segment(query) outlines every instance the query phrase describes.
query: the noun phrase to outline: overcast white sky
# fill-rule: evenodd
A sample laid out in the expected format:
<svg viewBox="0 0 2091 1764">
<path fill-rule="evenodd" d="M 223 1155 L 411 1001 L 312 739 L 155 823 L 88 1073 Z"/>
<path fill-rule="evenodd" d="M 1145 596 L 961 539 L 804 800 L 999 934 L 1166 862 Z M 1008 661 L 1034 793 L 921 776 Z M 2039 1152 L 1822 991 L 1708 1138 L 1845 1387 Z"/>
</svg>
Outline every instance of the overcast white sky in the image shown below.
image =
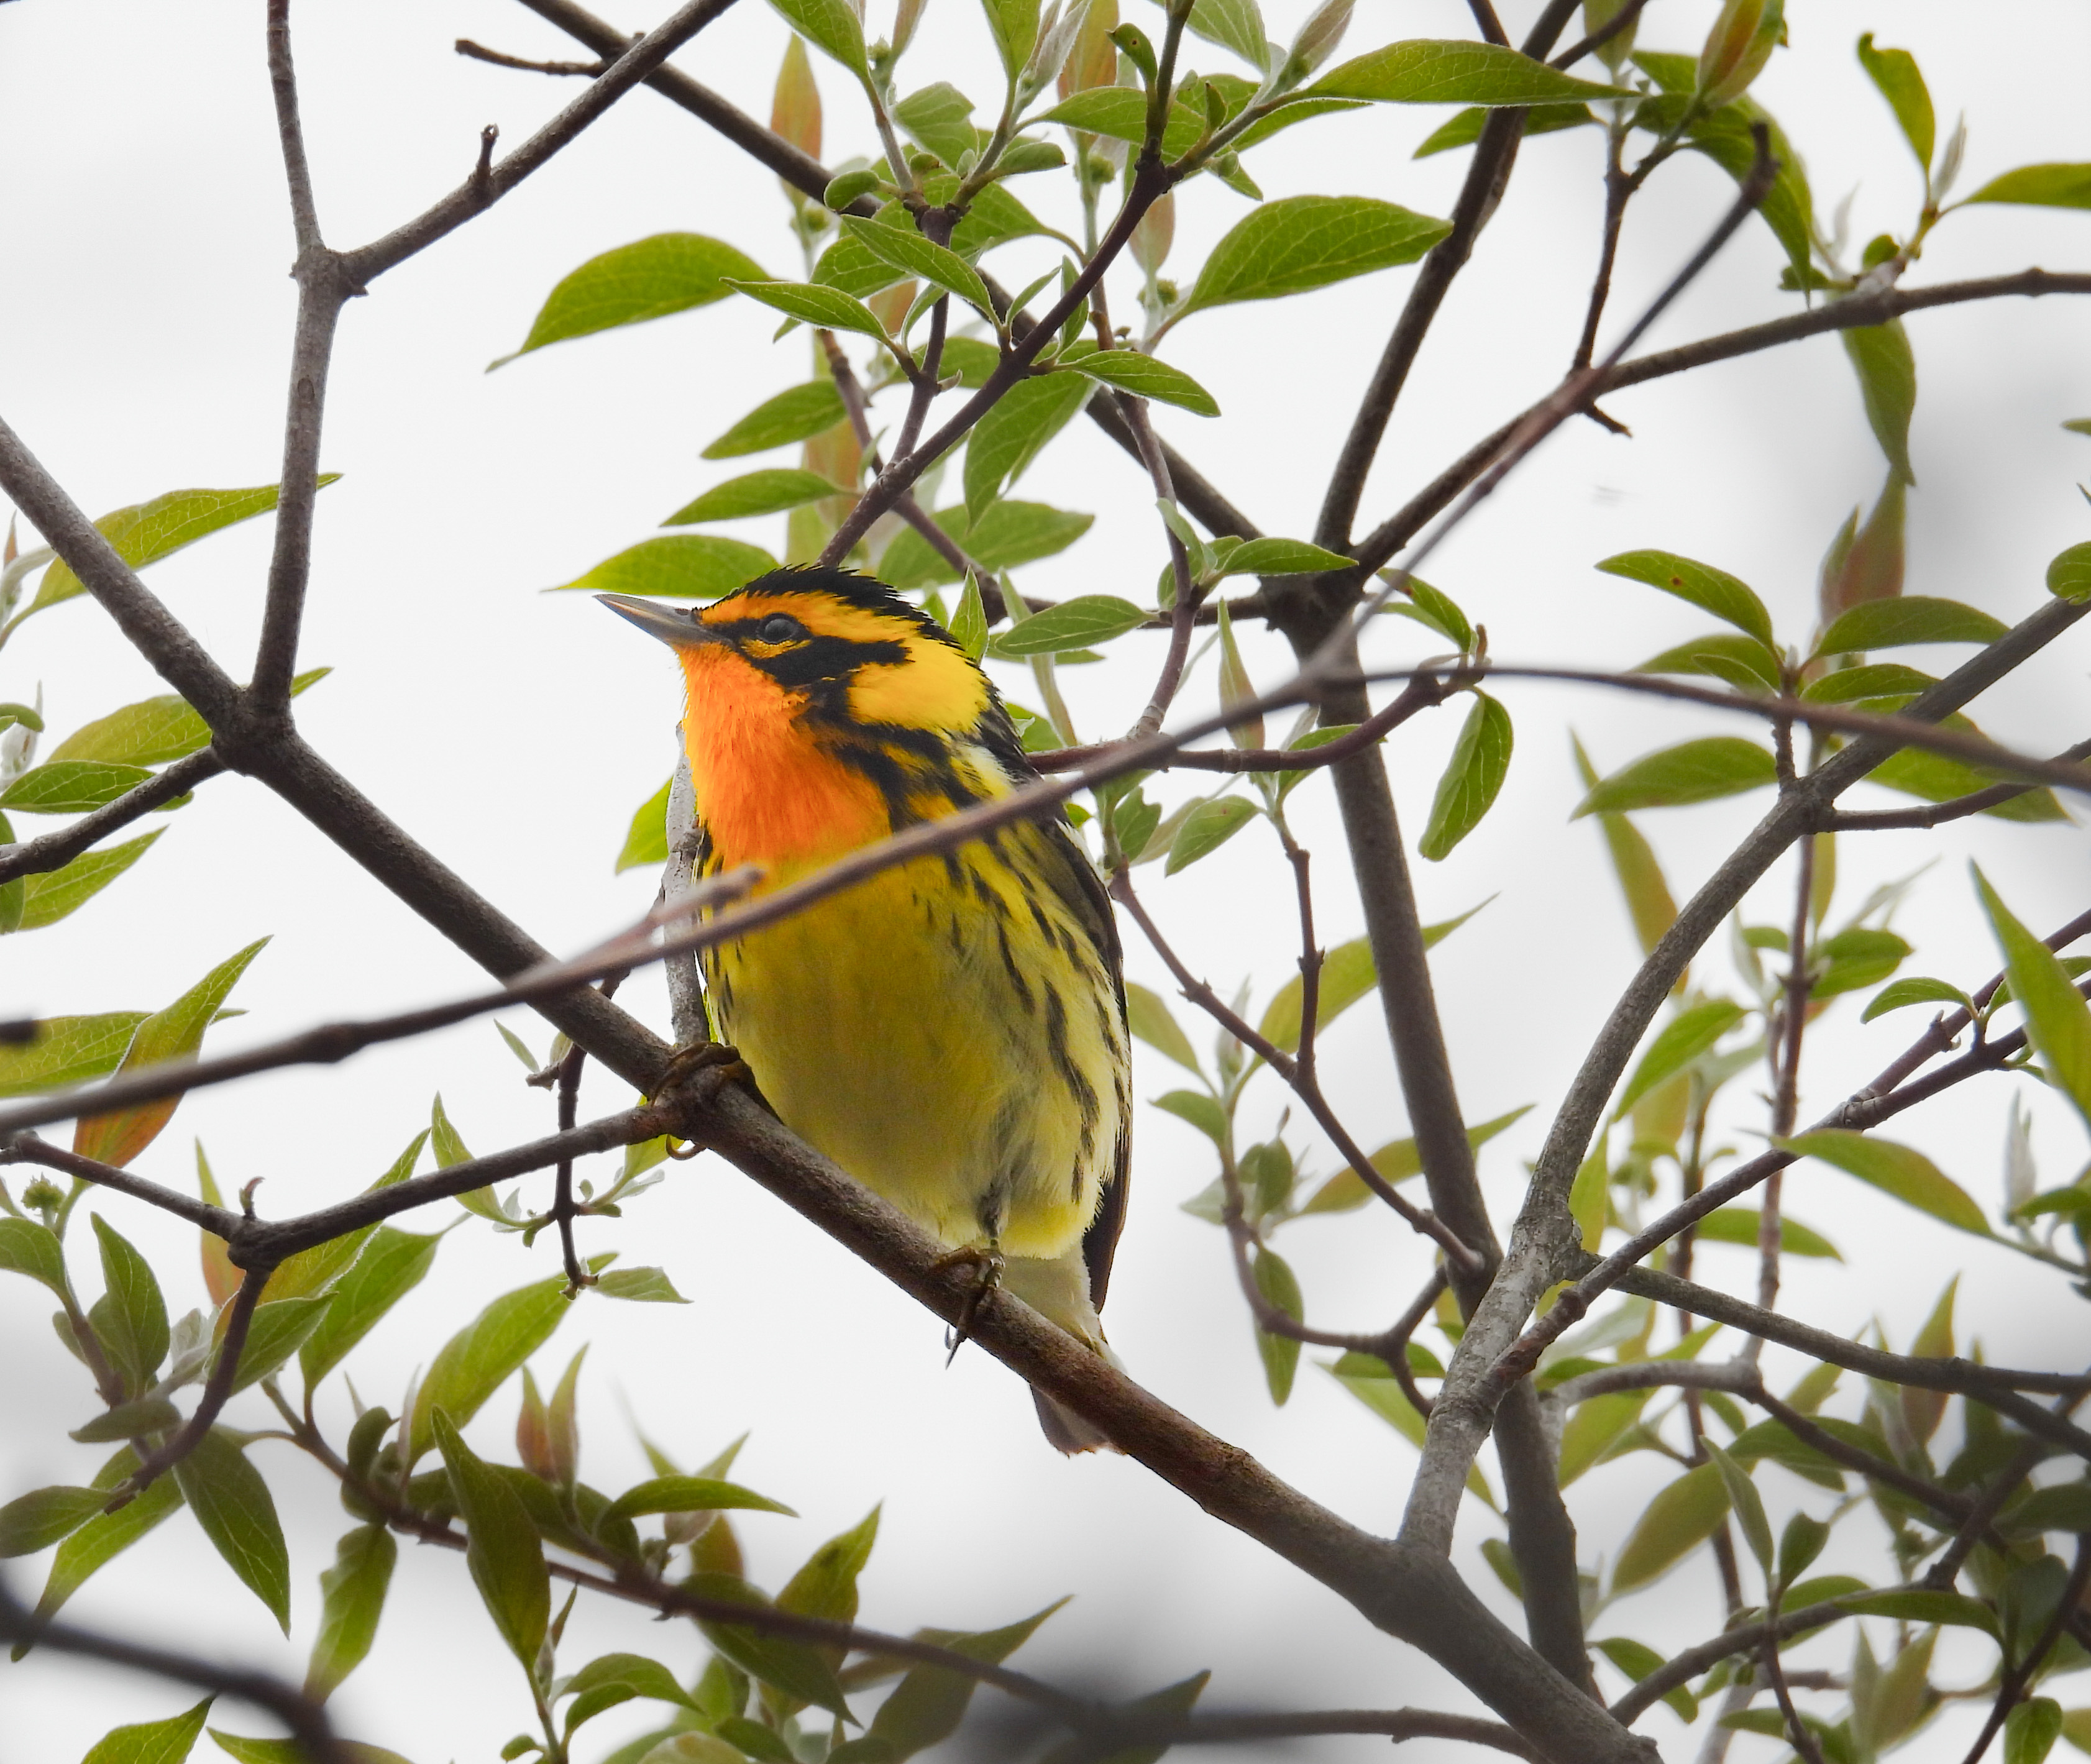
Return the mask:
<svg viewBox="0 0 2091 1764">
<path fill-rule="evenodd" d="M 796 271 L 776 181 L 684 114 L 640 93 L 489 215 L 384 280 L 344 313 L 325 463 L 345 475 L 321 499 L 307 664 L 336 670 L 300 706 L 317 747 L 433 850 L 554 950 L 629 922 L 652 878 L 610 870 L 631 813 L 671 759 L 678 686 L 667 658 L 582 597 L 537 593 L 644 537 L 697 490 L 746 468 L 696 451 L 736 416 L 803 375 L 746 304 L 561 346 L 490 376 L 547 291 L 597 252 L 666 230 L 729 239 L 778 274 Z M 1442 1674 L 1122 1460 L 1061 1461 L 1039 1441 L 1023 1389 L 981 1354 L 945 1369 L 939 1324 L 712 1159 L 679 1168 L 622 1222 L 585 1227 L 584 1247 L 665 1265 L 685 1309 L 588 1302 L 536 1362 L 541 1382 L 592 1342 L 584 1473 L 606 1486 L 644 1473 L 629 1416 L 687 1464 L 752 1429 L 739 1473 L 804 1519 L 743 1525 L 753 1573 L 776 1585 L 804 1554 L 884 1501 L 883 1538 L 864 1580 L 867 1621 L 985 1627 L 1080 1594 L 1020 1663 L 1144 1691 L 1209 1665 L 1218 1703 L 1468 1706 Z M 259 7 L 36 0 L 0 9 L 0 411 L 93 514 L 186 485 L 252 485 L 275 476 L 292 290 Z M 1563 430 L 1433 563 L 1504 659 L 1628 664 L 1703 625 L 1703 618 L 1590 567 L 1612 552 L 1661 546 L 1744 577 L 1799 641 L 1811 622 L 1816 560 L 1881 467 L 1840 348 L 1826 337 L 1610 401 L 1635 438 Z M 156 1007 L 265 933 L 222 1045 L 450 994 L 478 977 L 463 958 L 259 787 L 222 780 L 132 876 L 63 929 L 11 938 L 0 1014 Z M 1496 898 L 1436 959 L 1440 1000 L 1469 1118 L 1540 1106 L 1483 1158 L 1507 1223 L 1551 1105 L 1630 971 L 1634 949 L 1593 830 L 1567 817 L 1571 723 L 1602 766 L 1728 725 L 1711 714 L 1539 687 L 1508 688 L 1519 751 L 1490 819 L 1446 864 L 1419 867 L 1426 918 Z M 2048 559 L 2085 537 L 2091 313 L 2060 300 L 1959 308 L 1912 320 L 1920 390 L 1908 587 L 2022 617 Z M 2080 123 L 2091 17 L 2065 1 L 1796 8 L 1759 93 L 1805 156 L 1819 206 L 1852 199 L 1852 237 L 1906 225 L 1915 170 L 1850 45 L 1864 28 L 1914 49 L 1938 104 L 1970 125 L 1965 188 L 2027 162 L 2089 158 Z M 1397 1524 L 1411 1451 L 1311 1364 L 1273 1411 L 1218 1236 L 1177 1209 L 1212 1177 L 1202 1141 L 1156 1111 L 1136 1136 L 1135 1197 L 1108 1319 L 1136 1377 L 1358 1524 Z M 576 52 L 521 7 L 474 0 L 296 8 L 308 136 L 330 240 L 353 245 L 421 208 L 467 170 L 490 120 L 512 145 L 571 88 L 456 58 L 465 35 L 520 54 Z M 1365 502 L 1376 520 L 1451 456 L 1553 383 L 1573 345 L 1597 227 L 1600 151 L 1593 132 L 1532 142 L 1406 395 Z M 222 1179 L 279 1214 L 372 1180 L 425 1121 L 439 1089 L 475 1151 L 545 1131 L 550 1110 L 485 1024 L 196 1098 L 139 1164 L 191 1181 L 199 1136 Z M 1411 274 L 1397 270 L 1281 306 L 1197 318 L 1169 352 L 1227 412 L 1219 425 L 1158 408 L 1155 420 L 1268 531 L 1304 536 L 1321 482 Z M 2086 1357 L 2091 1331 L 2061 1282 L 1910 1215 L 1867 1203 L 1844 1178 L 1813 1169 L 1788 1183 L 1789 1208 L 1842 1247 L 1845 1262 L 1794 1266 L 1788 1301 L 1811 1320 L 1905 1343 L 1952 1270 L 1964 1266 L 1963 1327 L 1997 1360 L 2060 1365 Z M 416 1763 L 483 1758 L 528 1722 L 528 1701 L 457 1560 L 404 1550 L 386 1624 L 369 1664 L 336 1697 L 353 1735 Z M 324 1477 L 269 1462 L 291 1542 L 295 1628 L 287 1644 L 192 1527 L 177 1520 L 88 1586 L 74 1611 L 131 1633 L 161 1632 L 300 1674 L 318 1611 L 317 1578 L 346 1523 Z M 1969 982 L 1994 965 L 1965 877 L 1978 843 L 1991 878 L 2037 927 L 2082 909 L 2080 829 L 1968 825 L 1846 843 L 1841 899 L 1932 863 L 1897 925 L 1920 945 L 1911 969 Z M 86 1478 L 104 1449 L 63 1440 L 93 1408 L 40 1293 L 0 1281 L 0 1494 Z M 1255 977 L 1259 1000 L 1289 969 L 1285 878 L 1261 832 L 1151 891 L 1190 960 L 1225 986 Z M 1022 571 L 1022 587 L 1150 593 L 1159 532 L 1141 482 L 1105 440 L 1078 424 L 1024 481 L 1097 526 L 1064 556 Z M 1300 129 L 1256 152 L 1250 167 L 1270 194 L 1354 191 L 1449 213 L 1464 157 L 1408 158 L 1438 109 L 1374 110 Z M 353 1363 L 365 1400 L 395 1405 L 407 1377 L 493 1295 L 554 1266 L 473 1222 L 451 1236 L 423 1286 Z M 111 1724 L 185 1706 L 180 1693 L 42 1658 L 0 1673 L 0 1762 L 71 1764 Z M 55 731 L 164 689 L 86 600 L 36 621 L 0 657 L 0 699 L 41 688 Z M 1414 1290 L 1427 1262 L 1378 1214 L 1296 1227 L 1281 1244 L 1332 1326 L 1379 1326 Z M 251 653 L 266 522 L 197 546 L 153 576 L 170 603 L 235 673 Z M 2091 216 L 1991 207 L 1956 218 L 1912 281 L 2078 266 L 2091 254 Z M 1731 187 L 1688 155 L 1654 180 L 1629 221 L 1617 311 L 1668 278 Z M 2085 733 L 2079 633 L 1975 710 L 1985 728 L 2028 749 L 2052 752 Z M 1761 228 L 1746 230 L 1650 341 L 1661 345 L 1788 311 Z M 1911 1119 L 1908 1135 L 1989 1205 L 1999 1197 L 2006 1083 L 1992 1080 Z M 1406 1130 L 1375 1012 L 1362 1007 L 1330 1037 L 1326 1077 L 1368 1145 Z M 678 63 L 765 116 L 783 28 L 744 4 Z M 1803 1118 L 1886 1064 L 1917 1024 L 1908 1016 L 1860 1029 L 1847 1001 L 1818 1032 Z M 1622 1604 L 1594 1632 L 1671 1649 L 1718 1624 L 1718 1594 L 1695 1568 Z M 1585 1561 L 1615 1546 L 1667 1469 L 1645 1455 L 1577 1484 Z M 1645 817 L 1681 895 L 1752 822 L 1752 803 Z M 985 91 L 985 32 L 961 0 L 933 7 L 910 84 L 946 76 Z M 694 1637 L 584 1603 L 564 1658 L 613 1646 L 688 1668 Z M 1349 45 L 1469 33 L 1455 0 L 1362 0 Z M 1356 934 L 1324 785 L 1296 796 L 1330 942 Z M 1455 719 L 1424 719 L 1389 750 L 1403 813 L 1420 826 Z M 177 1310 L 201 1300 L 192 1233 L 120 1201 L 101 1204 L 176 1273 Z M 1085 734 L 1128 722 L 1153 658 L 1071 682 Z M 1240 215 L 1209 179 L 1180 201 L 1175 266 L 1189 265 Z M 1707 0 L 1653 0 L 1643 41 L 1691 50 L 1713 14 Z M 2045 1182 L 2081 1163 L 2081 1127 L 2035 1098 Z M 834 72 L 820 73 L 831 162 L 869 144 Z M 584 1757 L 639 1729 L 639 1706 L 602 1719 Z M 492 1404 L 472 1437 L 505 1452 L 511 1398 Z M 1705 1276 L 1743 1289 L 1740 1252 L 1709 1250 Z M 1174 1087 L 1173 1067 L 1140 1052 L 1143 1096 Z M 1275 678 L 1283 647 L 1249 637 L 1252 667 Z M 1389 659 L 1421 655 L 1406 624 L 1379 640 Z M 1380 1741 L 1326 1742 L 1316 1756 L 1362 1758 Z M 1730 1134 L 1762 1124 L 1740 1083 Z M 1807 1492 L 1771 1473 L 1775 1518 Z M 1006 282 L 1028 280 L 1027 247 L 997 261 Z M 1463 1560 L 1494 1523 L 1470 1507 Z"/>
</svg>

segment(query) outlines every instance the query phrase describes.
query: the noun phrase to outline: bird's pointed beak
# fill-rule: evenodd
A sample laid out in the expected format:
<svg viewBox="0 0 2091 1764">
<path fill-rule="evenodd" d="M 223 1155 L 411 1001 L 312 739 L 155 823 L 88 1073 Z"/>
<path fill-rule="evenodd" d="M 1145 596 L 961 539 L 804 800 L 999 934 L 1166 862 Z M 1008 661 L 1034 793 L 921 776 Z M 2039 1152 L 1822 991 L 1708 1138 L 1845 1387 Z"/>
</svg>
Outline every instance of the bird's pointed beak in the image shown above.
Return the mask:
<svg viewBox="0 0 2091 1764">
<path fill-rule="evenodd" d="M 679 649 L 723 640 L 695 617 L 695 609 L 664 605 L 653 600 L 619 594 L 600 593 L 595 597 L 603 605 L 652 636 L 673 647 Z"/>
</svg>

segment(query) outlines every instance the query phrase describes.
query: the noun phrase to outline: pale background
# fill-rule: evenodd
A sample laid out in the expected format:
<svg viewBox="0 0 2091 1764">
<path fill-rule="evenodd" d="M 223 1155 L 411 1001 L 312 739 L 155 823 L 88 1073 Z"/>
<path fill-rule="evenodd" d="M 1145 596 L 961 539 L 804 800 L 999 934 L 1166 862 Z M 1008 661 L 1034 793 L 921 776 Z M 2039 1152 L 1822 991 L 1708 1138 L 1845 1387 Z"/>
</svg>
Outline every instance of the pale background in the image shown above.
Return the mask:
<svg viewBox="0 0 2091 1764">
<path fill-rule="evenodd" d="M 701 488 L 770 461 L 699 463 L 696 451 L 735 417 L 803 373 L 802 339 L 771 347 L 772 317 L 735 303 L 561 347 L 489 377 L 486 361 L 513 348 L 561 275 L 597 252 L 656 231 L 694 229 L 731 239 L 779 274 L 797 273 L 775 179 L 649 93 L 631 98 L 498 209 L 386 278 L 345 313 L 335 364 L 305 662 L 337 671 L 300 705 L 313 742 L 418 838 L 556 951 L 585 947 L 645 906 L 651 876 L 610 869 L 633 809 L 670 759 L 677 687 L 666 658 L 581 598 L 542 598 Z M 1145 1690 L 1217 1667 L 1208 1706 L 1469 1706 L 1422 1658 L 1123 1460 L 1061 1461 L 1038 1439 L 1022 1387 L 979 1352 L 945 1370 L 939 1324 L 715 1159 L 678 1169 L 623 1220 L 583 1227 L 583 1247 L 662 1263 L 687 1309 L 584 1303 L 535 1362 L 547 1384 L 583 1342 L 586 1474 L 606 1487 L 644 1473 L 627 1414 L 688 1464 L 752 1430 L 739 1473 L 800 1510 L 743 1525 L 752 1573 L 775 1586 L 816 1543 L 886 1502 L 882 1541 L 863 1582 L 867 1622 L 988 1626 L 1080 1594 L 1016 1663 L 1090 1684 Z M 0 411 L 92 514 L 182 485 L 250 485 L 277 472 L 291 252 L 263 62 L 261 7 L 26 0 L 0 11 Z M 1619 395 L 1636 439 L 1572 426 L 1559 435 L 1438 557 L 1431 576 L 1485 623 L 1503 658 L 1618 665 L 1703 626 L 1702 616 L 1591 569 L 1610 553 L 1672 547 L 1742 576 L 1772 605 L 1787 641 L 1811 622 L 1817 559 L 1880 482 L 1856 389 L 1834 339 Z M 263 789 L 214 782 L 134 874 L 63 929 L 10 939 L 0 1013 L 155 1007 L 263 933 L 274 934 L 235 998 L 250 1014 L 213 1044 L 449 996 L 481 977 Z M 1497 896 L 1435 960 L 1453 1058 L 1470 1119 L 1541 1106 L 1483 1158 L 1505 1225 L 1554 1100 L 1635 952 L 1593 830 L 1565 818 L 1579 792 L 1566 751 L 1571 721 L 1602 767 L 1693 733 L 1735 727 L 1712 714 L 1578 691 L 1507 687 L 1520 740 L 1490 818 L 1446 863 L 1419 866 L 1425 917 Z M 1961 308 L 1912 321 L 1922 388 L 1913 439 L 1909 589 L 1963 597 L 2009 620 L 2038 604 L 2046 560 L 2085 536 L 2087 442 L 2057 426 L 2091 412 L 2090 313 L 2063 300 Z M 1907 226 L 1915 169 L 1849 46 L 1864 28 L 1915 49 L 1938 105 L 1972 122 L 1964 190 L 2030 162 L 2087 157 L 2080 116 L 2091 18 L 2080 6 L 1802 5 L 1758 92 L 1805 154 L 1820 207 L 1853 195 L 1852 238 Z M 1398 1523 L 1412 1454 L 1310 1362 L 1274 1411 L 1218 1234 L 1177 1204 L 1210 1179 L 1204 1142 L 1153 1110 L 1110 1309 L 1113 1339 L 1156 1391 L 1360 1525 Z M 493 0 L 304 5 L 295 13 L 308 135 L 330 241 L 347 246 L 398 223 L 468 170 L 489 120 L 511 146 L 575 89 L 454 55 L 453 38 L 555 58 L 580 52 L 522 10 Z M 1489 427 L 1554 383 L 1593 261 L 1600 142 L 1593 131 L 1530 144 L 1412 378 L 1364 505 L 1368 524 Z M 476 1151 L 546 1130 L 551 1115 L 490 1028 L 476 1024 L 337 1070 L 287 1073 L 187 1103 L 143 1173 L 191 1181 L 200 1136 L 222 1178 L 278 1214 L 368 1183 L 425 1121 L 433 1091 Z M 1411 270 L 1188 324 L 1168 351 L 1215 392 L 1222 425 L 1158 408 L 1156 420 L 1271 532 L 1309 532 L 1320 485 Z M 1787 1300 L 1798 1313 L 1855 1335 L 1876 1317 L 1898 1346 L 1964 1266 L 1963 1337 L 1994 1360 L 2080 1362 L 2091 1337 L 2060 1281 L 1810 1167 L 1788 1183 L 1789 1207 L 1842 1244 L 1843 1264 L 1790 1263 Z M 354 1736 L 416 1763 L 483 1759 L 529 1723 L 513 1666 L 450 1554 L 403 1550 L 377 1651 L 334 1706 Z M 289 1643 L 184 1519 L 103 1572 L 70 1615 L 300 1675 L 343 1526 L 326 1478 L 261 1446 L 291 1541 L 295 1629 Z M 2076 829 L 1967 826 L 1847 841 L 1841 899 L 1936 860 L 1897 923 L 1921 947 L 1909 969 L 1973 983 L 1994 966 L 1964 859 L 1985 865 L 2022 917 L 2045 929 L 2082 908 L 2087 852 Z M 71 1447 L 93 1404 L 41 1293 L 0 1281 L 0 1494 L 85 1478 L 106 1449 Z M 1290 907 L 1267 832 L 1166 886 L 1148 883 L 1190 960 L 1261 998 L 1289 971 Z M 1028 591 L 1148 592 L 1162 561 L 1148 500 L 1129 464 L 1078 424 L 1024 483 L 1098 526 L 1072 552 L 1022 572 Z M 1354 190 L 1448 212 L 1464 154 L 1408 162 L 1446 112 L 1382 108 L 1301 129 L 1250 156 L 1269 194 Z M 366 1400 L 394 1404 L 412 1369 L 493 1295 L 551 1271 L 549 1240 L 527 1253 L 468 1222 L 351 1365 Z M 0 1762 L 71 1764 L 114 1722 L 159 1718 L 193 1700 L 164 1684 L 40 1658 L 0 1674 Z M 84 599 L 25 628 L 0 675 L 0 697 L 41 685 L 56 731 L 164 688 Z M 1405 1300 L 1427 1266 L 1416 1240 L 1377 1212 L 1307 1223 L 1285 1234 L 1316 1321 L 1376 1327 Z M 153 573 L 153 585 L 236 674 L 252 650 L 268 540 L 265 522 L 210 540 Z M 1930 247 L 1912 281 L 2076 266 L 2091 216 L 2021 209 L 1970 211 Z M 1664 170 L 1632 212 L 1615 312 L 1623 315 L 1671 274 L 1732 188 L 1690 156 Z M 2051 752 L 2085 732 L 2080 633 L 1976 709 L 2007 740 Z M 1990 1079 L 1897 1125 L 1994 1209 L 2008 1081 Z M 1662 345 L 1791 308 L 1772 287 L 1780 259 L 1750 226 L 1656 330 Z M 1368 1145 L 1405 1131 L 1377 1021 L 1360 1007 L 1329 1042 L 1332 1093 Z M 744 4 L 679 60 L 765 117 L 783 33 L 765 8 Z M 1921 1025 L 1916 1014 L 1856 1029 L 1847 1000 L 1812 1041 L 1804 1119 L 1886 1063 Z M 1597 1621 L 1669 1652 L 1719 1621 L 1709 1568 L 1681 1572 Z M 1577 1483 L 1570 1495 L 1586 1562 L 1611 1549 L 1670 1472 L 1645 1455 Z M 1758 812 L 1739 801 L 1645 817 L 1681 896 Z M 653 1651 L 686 1671 L 700 1657 L 687 1628 L 584 1602 L 563 1658 Z M 1356 934 L 1326 785 L 1296 797 L 1330 942 Z M 936 6 L 909 83 L 951 76 L 978 93 L 986 36 L 969 8 Z M 1362 0 L 1349 45 L 1467 33 L 1463 6 Z M 1456 726 L 1424 719 L 1388 750 L 1412 834 Z M 1159 652 L 1071 684 L 1085 734 L 1123 726 Z M 1194 265 L 1241 205 L 1209 179 L 1181 202 L 1176 265 Z M 167 1269 L 192 1270 L 194 1234 L 120 1201 L 97 1202 Z M 2067 1180 L 2085 1152 L 2080 1126 L 2036 1096 L 2043 1184 Z M 1691 50 L 1712 6 L 1657 0 L 1642 31 L 1652 47 Z M 843 81 L 821 63 L 830 163 L 867 144 Z M 1459 1538 L 1485 1594 L 1509 1610 L 1473 1547 L 1496 1522 L 1470 1505 Z M 1924 1758 L 1958 1756 L 1969 1712 L 1915 1742 Z M 638 1730 L 649 1705 L 605 1717 L 580 1754 Z M 505 1393 L 472 1429 L 488 1451 L 508 1450 Z M 1823 1503 L 1768 1472 L 1774 1519 Z M 1708 1251 L 1704 1275 L 1747 1290 L 1740 1252 Z M 1761 1128 L 1748 1080 L 1728 1118 L 1737 1143 Z M 1249 650 L 1259 678 L 1276 678 L 1283 649 L 1260 632 Z M 1142 1095 L 1175 1084 L 1175 1069 L 1139 1053 Z M 1377 1757 L 1382 1741 L 1317 1741 L 1314 1756 Z M 1406 625 L 1377 640 L 1389 660 L 1425 653 Z M 618 1087 L 592 1077 L 587 1115 L 620 1105 Z M 1778 871 L 1753 912 L 1783 922 Z M 200 1280 L 181 1272 L 175 1310 L 200 1301 Z M 1808 1656 L 1840 1667 L 1847 1632 Z"/>
</svg>

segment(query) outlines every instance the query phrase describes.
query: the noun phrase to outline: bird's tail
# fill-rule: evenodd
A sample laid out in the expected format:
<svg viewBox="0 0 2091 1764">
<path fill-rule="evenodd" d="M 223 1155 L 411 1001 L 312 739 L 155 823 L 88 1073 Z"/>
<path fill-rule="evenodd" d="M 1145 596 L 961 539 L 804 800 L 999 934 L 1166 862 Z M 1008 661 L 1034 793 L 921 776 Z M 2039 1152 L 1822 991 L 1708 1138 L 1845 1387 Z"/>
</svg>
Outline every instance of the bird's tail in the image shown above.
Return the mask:
<svg viewBox="0 0 2091 1764">
<path fill-rule="evenodd" d="M 1002 1282 L 1008 1291 L 1114 1365 L 1123 1369 L 1106 1339 L 1098 1313 L 1089 1296 L 1088 1274 L 1079 1247 L 1065 1256 L 1052 1260 L 1013 1257 L 1007 1262 Z M 1041 1428 L 1050 1443 L 1065 1455 L 1118 1448 L 1100 1429 L 1034 1387 L 1033 1394 Z"/>
</svg>

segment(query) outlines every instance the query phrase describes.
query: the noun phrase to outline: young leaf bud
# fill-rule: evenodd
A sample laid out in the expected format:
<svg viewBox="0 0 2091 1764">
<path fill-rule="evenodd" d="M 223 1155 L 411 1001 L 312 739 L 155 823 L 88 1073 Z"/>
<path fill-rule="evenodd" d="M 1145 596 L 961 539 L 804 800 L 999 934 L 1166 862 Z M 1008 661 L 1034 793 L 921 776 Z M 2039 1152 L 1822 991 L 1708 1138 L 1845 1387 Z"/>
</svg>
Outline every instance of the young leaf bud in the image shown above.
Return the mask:
<svg viewBox="0 0 2091 1764">
<path fill-rule="evenodd" d="M 1706 109 L 1718 108 L 1742 96 L 1757 76 L 1784 33 L 1783 0 L 1727 0 L 1701 50 L 1697 69 L 1697 94 Z"/>
</svg>

